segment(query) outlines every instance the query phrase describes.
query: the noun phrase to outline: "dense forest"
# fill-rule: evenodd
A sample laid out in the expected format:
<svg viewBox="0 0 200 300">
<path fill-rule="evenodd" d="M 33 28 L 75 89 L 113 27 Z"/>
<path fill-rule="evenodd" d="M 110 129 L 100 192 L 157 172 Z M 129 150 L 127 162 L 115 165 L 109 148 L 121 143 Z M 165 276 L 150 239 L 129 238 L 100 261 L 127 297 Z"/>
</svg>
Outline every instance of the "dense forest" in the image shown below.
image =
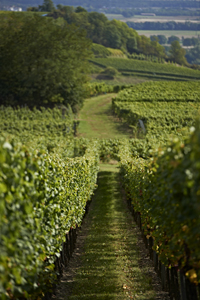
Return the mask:
<svg viewBox="0 0 200 300">
<path fill-rule="evenodd" d="M 91 41 L 85 37 L 85 32 L 74 25 L 70 25 L 63 21 L 62 27 L 57 21 L 51 18 L 42 18 L 35 13 L 31 18 L 25 14 L 18 14 L 14 13 L 5 17 L 1 15 L 0 24 L 0 37 L 1 41 L 0 48 L 0 63 L 1 67 L 0 74 L 0 104 L 19 105 L 27 105 L 31 107 L 44 105 L 53 106 L 56 104 L 70 105 L 74 111 L 81 107 L 83 100 L 85 88 L 85 84 L 88 80 L 87 75 L 88 59 L 91 55 L 90 47 Z"/>
</svg>

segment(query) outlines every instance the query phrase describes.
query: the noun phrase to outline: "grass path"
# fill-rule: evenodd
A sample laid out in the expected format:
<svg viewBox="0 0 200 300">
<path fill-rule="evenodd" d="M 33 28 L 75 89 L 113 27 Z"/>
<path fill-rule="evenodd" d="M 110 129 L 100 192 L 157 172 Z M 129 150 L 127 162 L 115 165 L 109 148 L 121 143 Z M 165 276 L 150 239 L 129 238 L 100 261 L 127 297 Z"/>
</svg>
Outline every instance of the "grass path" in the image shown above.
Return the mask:
<svg viewBox="0 0 200 300">
<path fill-rule="evenodd" d="M 105 164 L 100 164 L 100 171 L 98 177 L 98 187 L 96 190 L 88 213 L 79 232 L 76 249 L 70 262 L 68 267 L 65 271 L 56 294 L 53 298 L 55 300 L 122 300 L 129 299 L 140 300 L 169 299 L 166 295 L 161 292 L 161 286 L 158 282 L 158 278 L 154 271 L 143 244 L 140 233 L 127 206 L 120 184 L 119 170 L 117 165 Z M 130 133 L 128 128 L 115 119 L 111 112 L 111 100 L 114 94 L 100 96 L 86 100 L 83 108 L 79 115 L 80 123 L 78 129 L 78 136 L 90 138 L 119 138 L 130 137 Z"/>
<path fill-rule="evenodd" d="M 152 279 L 147 273 L 150 267 L 144 266 L 141 268 L 140 263 L 138 243 L 138 230 L 128 209 L 124 200 L 122 201 L 123 197 L 119 182 L 119 176 L 117 167 L 109 165 L 102 165 L 98 179 L 98 188 L 95 193 L 90 209 L 80 233 L 84 238 L 84 244 L 79 265 L 74 267 L 74 277 L 70 279 L 62 281 L 61 293 L 57 295 L 56 300 L 89 300 L 100 299 L 102 300 L 135 299 L 141 300 L 166 299 L 157 297 L 151 283 Z"/>
<path fill-rule="evenodd" d="M 113 116 L 111 108 L 112 98 L 116 94 L 108 94 L 106 95 L 102 95 L 97 97 L 93 97 L 85 100 L 84 106 L 80 112 L 78 118 L 79 122 L 78 131 L 78 137 L 95 138 L 128 138 L 132 137 L 132 133 L 130 128 L 124 123 L 119 122 L 117 118 Z"/>
</svg>

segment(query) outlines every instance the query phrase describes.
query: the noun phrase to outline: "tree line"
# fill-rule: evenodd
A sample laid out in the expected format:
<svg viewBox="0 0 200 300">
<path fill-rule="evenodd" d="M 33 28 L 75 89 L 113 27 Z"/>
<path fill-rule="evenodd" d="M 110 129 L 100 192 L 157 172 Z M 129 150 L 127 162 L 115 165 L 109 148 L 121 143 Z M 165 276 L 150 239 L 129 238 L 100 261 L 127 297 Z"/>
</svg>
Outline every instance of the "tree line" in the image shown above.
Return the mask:
<svg viewBox="0 0 200 300">
<path fill-rule="evenodd" d="M 153 35 L 149 37 L 152 41 L 157 40 L 162 45 L 166 44 L 170 44 L 174 41 L 176 40 L 180 42 L 178 43 L 182 42 L 182 45 L 185 46 L 196 46 L 200 44 L 200 39 L 195 37 L 187 38 L 182 37 L 181 39 L 177 36 L 175 36 L 173 35 L 167 38 L 165 35 Z"/>
<path fill-rule="evenodd" d="M 168 22 L 148 22 L 150 21 L 142 22 L 134 22 L 128 21 L 127 24 L 130 28 L 132 28 L 136 30 L 191 30 L 196 31 L 200 30 L 200 24 L 198 23 L 188 22 L 188 21 L 183 23 L 181 22 L 170 21 Z"/>
<path fill-rule="evenodd" d="M 186 38 L 182 37 L 182 39 L 176 36 L 171 36 L 168 38 L 164 35 L 153 35 L 149 38 L 153 41 L 157 41 L 161 44 L 174 44 L 176 40 L 176 47 L 179 47 L 180 51 L 179 52 L 179 56 L 181 51 L 182 55 L 184 55 L 188 63 L 199 69 L 198 65 L 200 65 L 200 39 L 198 38 L 193 37 L 191 38 Z M 180 48 L 180 44 L 182 41 L 182 45 L 188 47 L 193 47 L 190 49 L 185 49 L 187 50 L 182 49 L 182 51 Z M 178 58 L 179 61 L 181 57 L 177 57 L 177 55 L 175 55 L 176 50 L 173 55 L 174 59 L 175 57 L 176 56 L 176 62 Z M 170 51 L 172 51 L 172 46 L 171 47 L 167 47 L 165 48 L 170 48 L 169 50 Z"/>
<path fill-rule="evenodd" d="M 131 28 L 128 27 L 126 23 L 117 20 L 113 20 L 109 21 L 107 17 L 103 13 L 93 12 L 89 12 L 81 6 L 75 7 L 71 6 L 57 5 L 57 9 L 53 7 L 53 2 L 50 0 L 44 0 L 43 6 L 35 7 L 31 7 L 27 9 L 30 11 L 49 11 L 47 16 L 56 19 L 63 18 L 69 24 L 74 24 L 80 28 L 86 31 L 88 38 L 92 40 L 93 43 L 101 44 L 103 46 L 117 49 L 121 49 L 125 52 L 133 53 L 134 52 L 138 53 L 142 53 L 146 55 L 153 55 L 161 57 L 165 57 L 165 51 L 163 47 L 156 41 L 151 41 L 150 39 L 143 36 L 139 36 L 137 32 Z"/>
</svg>

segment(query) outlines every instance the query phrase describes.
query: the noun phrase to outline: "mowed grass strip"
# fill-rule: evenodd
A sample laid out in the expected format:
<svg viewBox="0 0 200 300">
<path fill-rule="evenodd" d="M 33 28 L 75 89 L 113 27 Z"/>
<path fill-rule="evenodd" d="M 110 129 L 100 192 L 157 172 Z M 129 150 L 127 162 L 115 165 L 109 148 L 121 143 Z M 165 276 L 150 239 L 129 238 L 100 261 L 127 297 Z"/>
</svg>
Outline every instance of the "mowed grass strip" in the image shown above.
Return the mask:
<svg viewBox="0 0 200 300">
<path fill-rule="evenodd" d="M 113 116 L 112 107 L 112 97 L 116 96 L 116 94 L 108 94 L 90 98 L 85 100 L 84 105 L 78 116 L 79 125 L 78 128 L 78 137 L 93 138 L 103 138 L 107 139 L 112 138 L 128 138 L 132 137 L 132 133 L 130 128 L 125 123 L 120 123 L 118 119 Z"/>
<path fill-rule="evenodd" d="M 82 255 L 80 268 L 76 271 L 76 275 L 74 279 L 72 294 L 66 299 L 73 300 L 80 300 L 85 299 L 89 300 L 98 299 L 106 300 L 129 299 L 133 299 L 146 300 L 155 299 L 155 294 L 150 283 L 152 280 L 145 275 L 145 268 L 141 269 L 138 262 L 139 258 L 139 254 L 137 244 L 137 234 L 135 233 L 136 227 L 131 215 L 127 208 L 125 201 L 123 201 L 119 182 L 119 176 L 117 167 L 113 165 L 106 165 L 101 165 L 101 168 L 98 179 L 98 188 L 95 193 L 85 225 L 89 228 L 85 243 L 84 250 Z"/>
</svg>

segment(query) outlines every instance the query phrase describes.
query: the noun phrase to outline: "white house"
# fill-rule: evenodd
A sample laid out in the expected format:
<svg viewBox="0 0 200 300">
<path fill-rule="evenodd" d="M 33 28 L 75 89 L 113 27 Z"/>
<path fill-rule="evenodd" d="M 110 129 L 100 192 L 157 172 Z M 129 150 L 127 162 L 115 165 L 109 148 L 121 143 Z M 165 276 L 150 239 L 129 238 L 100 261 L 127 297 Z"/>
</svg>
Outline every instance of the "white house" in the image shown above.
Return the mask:
<svg viewBox="0 0 200 300">
<path fill-rule="evenodd" d="M 20 11 L 18 12 L 22 11 L 22 8 L 20 7 L 13 7 L 15 6 L 9 8 L 11 9 L 8 10 L 12 11 L 16 11 L 14 12 Z"/>
</svg>

